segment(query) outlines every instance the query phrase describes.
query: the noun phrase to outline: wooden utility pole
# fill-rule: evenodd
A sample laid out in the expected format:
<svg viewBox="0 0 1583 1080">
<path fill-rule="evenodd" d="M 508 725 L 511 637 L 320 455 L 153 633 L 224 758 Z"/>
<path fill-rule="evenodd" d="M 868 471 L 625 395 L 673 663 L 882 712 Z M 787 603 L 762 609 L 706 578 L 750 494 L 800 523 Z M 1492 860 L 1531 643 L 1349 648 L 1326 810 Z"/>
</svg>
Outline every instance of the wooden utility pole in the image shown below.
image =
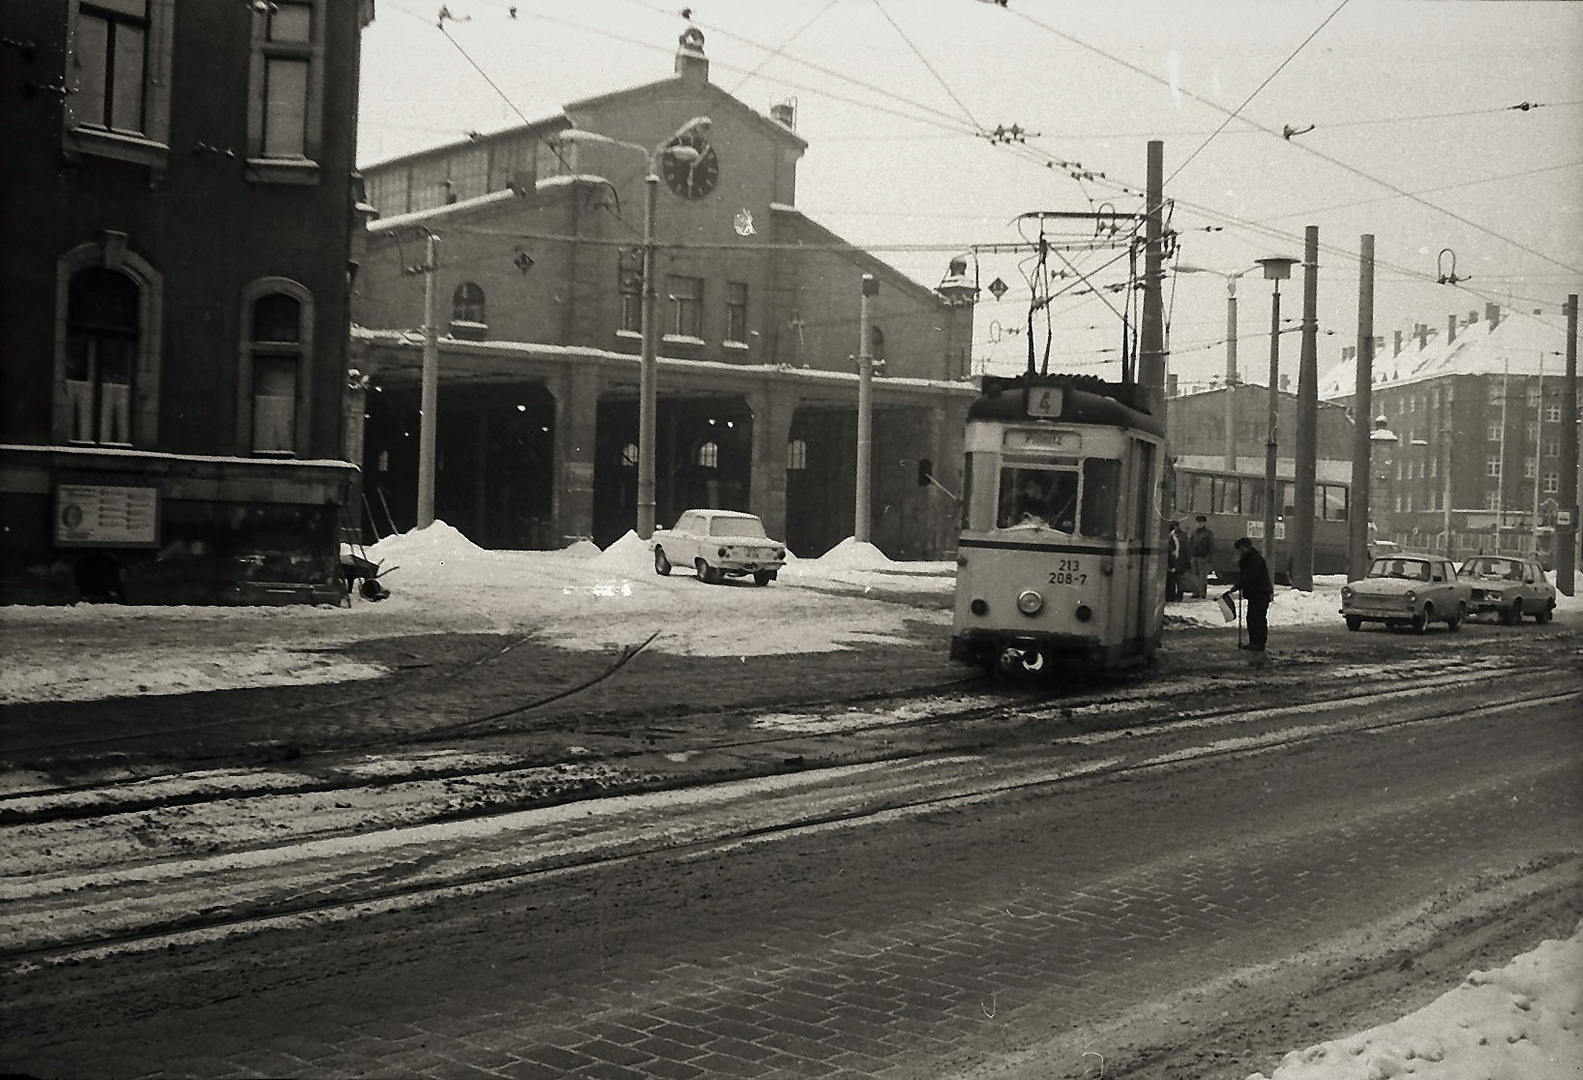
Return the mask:
<svg viewBox="0 0 1583 1080">
<path fill-rule="evenodd" d="M 1147 144 L 1147 176 L 1145 206 L 1145 269 L 1138 381 L 1148 396 L 1152 412 L 1163 417 L 1165 408 L 1166 360 L 1163 325 L 1163 141 L 1153 140 Z"/>
<path fill-rule="evenodd" d="M 1310 592 L 1313 588 L 1315 487 L 1317 478 L 1317 416 L 1318 412 L 1317 333 L 1318 227 L 1309 225 L 1305 235 L 1303 312 L 1296 420 L 1296 439 L 1294 471 L 1294 520 L 1290 523 L 1291 585 L 1301 591 Z"/>
<path fill-rule="evenodd" d="M 1354 416 L 1355 425 L 1349 515 L 1347 575 L 1350 581 L 1365 577 L 1369 562 L 1368 540 L 1371 463 L 1372 404 L 1371 399 L 1373 345 L 1374 253 L 1375 237 L 1364 233 L 1361 237 Z"/>
<path fill-rule="evenodd" d="M 1561 431 L 1560 502 L 1567 519 L 1564 525 L 1558 519 L 1553 540 L 1556 558 L 1555 569 L 1558 589 L 1567 596 L 1573 596 L 1577 537 L 1579 528 L 1578 395 L 1577 351 L 1578 341 L 1578 294 L 1570 294 L 1566 304 L 1567 317 L 1565 375 L 1562 391 Z"/>
</svg>

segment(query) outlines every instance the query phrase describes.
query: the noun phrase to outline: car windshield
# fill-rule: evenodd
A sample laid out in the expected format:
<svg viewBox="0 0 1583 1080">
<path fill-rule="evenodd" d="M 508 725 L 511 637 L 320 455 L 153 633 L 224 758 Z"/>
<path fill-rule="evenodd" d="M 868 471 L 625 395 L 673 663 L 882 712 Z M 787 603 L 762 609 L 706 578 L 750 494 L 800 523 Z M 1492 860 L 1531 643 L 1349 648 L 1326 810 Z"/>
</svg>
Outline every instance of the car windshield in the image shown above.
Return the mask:
<svg viewBox="0 0 1583 1080">
<path fill-rule="evenodd" d="M 1431 580 L 1430 565 L 1425 559 L 1380 558 L 1374 560 L 1367 574 L 1368 578 L 1392 578 L 1410 580 L 1427 581 Z"/>
<path fill-rule="evenodd" d="M 766 536 L 762 523 L 756 518 L 717 518 L 712 521 L 709 530 L 709 534 L 716 537 L 732 537 L 765 538 Z"/>
<path fill-rule="evenodd" d="M 1522 564 L 1512 559 L 1496 558 L 1475 558 L 1465 562 L 1460 572 L 1464 574 L 1513 580 L 1521 580 L 1523 576 Z"/>
</svg>

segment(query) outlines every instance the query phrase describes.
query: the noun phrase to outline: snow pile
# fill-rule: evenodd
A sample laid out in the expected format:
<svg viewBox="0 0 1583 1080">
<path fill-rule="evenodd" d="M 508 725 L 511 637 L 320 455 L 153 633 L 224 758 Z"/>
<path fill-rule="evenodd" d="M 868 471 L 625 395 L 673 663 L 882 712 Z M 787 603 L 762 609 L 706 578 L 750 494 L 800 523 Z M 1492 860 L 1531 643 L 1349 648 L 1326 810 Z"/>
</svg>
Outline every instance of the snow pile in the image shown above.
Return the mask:
<svg viewBox="0 0 1583 1080">
<path fill-rule="evenodd" d="M 588 560 L 588 565 L 629 574 L 652 572 L 652 554 L 649 544 L 638 536 L 634 530 L 628 530 L 622 537 Z"/>
<path fill-rule="evenodd" d="M 1583 926 L 1582 922 L 1569 940 L 1547 940 L 1499 970 L 1471 973 L 1465 982 L 1424 1008 L 1395 1022 L 1288 1054 L 1271 1076 L 1255 1073 L 1247 1080 L 1371 1080 L 1410 1075 L 1416 1080 L 1576 1080 L 1583 1071 Z"/>
<path fill-rule="evenodd" d="M 803 561 L 816 563 L 822 569 L 870 570 L 891 568 L 898 565 L 872 543 L 858 541 L 851 536 L 842 540 L 829 551 L 817 559 Z"/>
</svg>

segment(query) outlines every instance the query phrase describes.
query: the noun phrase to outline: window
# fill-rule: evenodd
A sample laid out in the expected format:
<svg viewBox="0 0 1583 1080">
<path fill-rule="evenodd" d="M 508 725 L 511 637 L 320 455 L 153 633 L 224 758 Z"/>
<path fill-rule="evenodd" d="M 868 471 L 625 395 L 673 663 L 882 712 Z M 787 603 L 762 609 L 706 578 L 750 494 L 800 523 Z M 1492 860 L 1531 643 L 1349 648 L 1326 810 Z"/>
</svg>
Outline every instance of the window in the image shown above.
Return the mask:
<svg viewBox="0 0 1583 1080">
<path fill-rule="evenodd" d="M 75 442 L 120 445 L 131 445 L 131 402 L 139 346 L 141 296 L 137 284 L 123 274 L 101 267 L 90 267 L 71 278 L 67 311 L 65 389 L 71 408 L 69 440 Z"/>
<path fill-rule="evenodd" d="M 621 459 L 621 464 L 625 467 L 635 468 L 638 462 L 639 454 L 637 445 L 630 443 L 623 447 Z"/>
<path fill-rule="evenodd" d="M 1555 472 L 1545 472 L 1542 478 L 1542 488 L 1545 493 L 1553 494 L 1559 491 L 1559 474 Z"/>
<path fill-rule="evenodd" d="M 877 326 L 870 326 L 870 345 L 872 360 L 881 365 L 885 360 L 885 336 L 882 329 Z"/>
<path fill-rule="evenodd" d="M 313 335 L 313 300 L 306 288 L 286 278 L 266 278 L 250 284 L 243 292 L 242 344 L 238 384 L 238 453 L 281 456 L 305 452 L 306 390 L 308 385 Z"/>
<path fill-rule="evenodd" d="M 697 465 L 701 467 L 713 469 L 718 467 L 719 448 L 717 444 L 711 441 L 703 443 L 698 449 L 695 460 Z"/>
<path fill-rule="evenodd" d="M 727 342 L 745 344 L 747 340 L 747 317 L 748 287 L 746 283 L 731 282 L 726 285 L 726 295 L 725 314 L 726 322 L 724 340 Z"/>
<path fill-rule="evenodd" d="M 69 159 L 83 152 L 142 163 L 162 171 L 168 160 L 172 24 L 174 0 L 67 0 L 70 57 L 66 77 L 69 89 L 63 111 L 63 148 Z"/>
<path fill-rule="evenodd" d="M 1546 439 L 1544 443 L 1544 457 L 1559 457 L 1559 439 Z"/>
<path fill-rule="evenodd" d="M 127 249 L 126 234 L 106 230 L 99 241 L 78 246 L 57 260 L 52 432 L 56 442 L 148 447 L 157 441 L 162 278 L 150 265 Z"/>
<path fill-rule="evenodd" d="M 480 286 L 472 282 L 464 282 L 453 291 L 450 332 L 453 337 L 481 341 L 487 334 L 485 292 Z"/>
<path fill-rule="evenodd" d="M 1544 421 L 1548 423 L 1559 423 L 1561 419 L 1561 406 L 1558 404 L 1550 404 L 1545 407 L 1544 416 Z"/>
<path fill-rule="evenodd" d="M 1050 528 L 1069 533 L 1076 532 L 1079 488 L 1079 474 L 1075 467 L 1061 469 L 1008 465 L 1001 470 L 999 501 L 998 528 Z"/>
<path fill-rule="evenodd" d="M 1502 425 L 1498 422 L 1493 422 L 1488 425 L 1487 430 L 1487 439 L 1490 441 L 1500 441 L 1502 437 L 1503 431 Z"/>
<path fill-rule="evenodd" d="M 248 178 L 256 181 L 316 183 L 318 175 L 316 159 L 320 150 L 324 36 L 322 0 L 275 0 L 254 16 L 251 56 L 248 137 Z"/>
<path fill-rule="evenodd" d="M 1526 390 L 1526 403 L 1528 407 L 1536 407 L 1540 402 L 1540 390 L 1538 385 L 1530 385 Z"/>
<path fill-rule="evenodd" d="M 1503 383 L 1496 379 L 1492 378 L 1488 385 L 1488 399 L 1491 404 L 1499 404 L 1503 402 L 1505 387 Z"/>
<path fill-rule="evenodd" d="M 618 288 L 620 300 L 620 312 L 619 331 L 636 334 L 640 334 L 642 330 L 642 285 L 641 252 L 623 252 L 618 257 Z"/>
<path fill-rule="evenodd" d="M 805 440 L 799 439 L 794 439 L 788 442 L 787 453 L 787 470 L 806 470 L 807 458 L 807 444 Z"/>
<path fill-rule="evenodd" d="M 1497 456 L 1489 456 L 1486 460 L 1486 475 L 1492 477 L 1499 477 L 1501 474 L 1501 459 Z"/>
<path fill-rule="evenodd" d="M 1523 474 L 1525 478 L 1532 479 L 1537 475 L 1537 463 L 1531 459 L 1524 460 Z"/>
<path fill-rule="evenodd" d="M 703 279 L 694 277 L 670 276 L 667 280 L 668 291 L 672 304 L 671 335 L 702 340 L 702 326 Z"/>
<path fill-rule="evenodd" d="M 1485 509 L 1490 510 L 1499 510 L 1501 501 L 1500 492 L 1496 489 L 1492 489 L 1486 492 L 1485 501 Z"/>
</svg>

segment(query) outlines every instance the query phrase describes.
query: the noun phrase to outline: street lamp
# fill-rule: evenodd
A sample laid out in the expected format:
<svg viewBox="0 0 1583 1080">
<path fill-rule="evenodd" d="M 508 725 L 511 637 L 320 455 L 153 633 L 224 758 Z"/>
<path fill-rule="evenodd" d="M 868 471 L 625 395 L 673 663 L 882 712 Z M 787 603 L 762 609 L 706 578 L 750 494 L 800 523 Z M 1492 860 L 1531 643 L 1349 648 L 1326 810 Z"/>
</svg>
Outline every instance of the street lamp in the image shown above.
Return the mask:
<svg viewBox="0 0 1583 1080">
<path fill-rule="evenodd" d="M 1238 321 L 1236 288 L 1238 279 L 1250 270 L 1246 269 L 1230 274 L 1198 266 L 1178 263 L 1175 268 L 1180 273 L 1204 273 L 1224 277 L 1227 287 L 1226 376 L 1226 392 L 1224 412 L 1224 438 L 1223 443 L 1226 471 L 1231 472 L 1237 468 L 1237 453 L 1235 433 L 1234 387 L 1238 384 L 1237 353 Z"/>
<path fill-rule="evenodd" d="M 646 194 L 643 233 L 639 422 L 636 532 L 641 539 L 650 539 L 655 527 L 655 482 L 658 332 L 655 311 L 657 295 L 656 268 L 656 222 L 661 158 L 666 157 L 685 166 L 703 158 L 703 151 L 683 141 L 689 136 L 708 131 L 712 122 L 708 116 L 700 116 L 687 121 L 665 140 L 651 148 L 580 129 L 568 129 L 559 135 L 563 141 L 596 143 L 621 147 L 644 154 L 647 165 L 645 180 Z"/>
<path fill-rule="evenodd" d="M 1278 499 L 1277 462 L 1279 412 L 1279 375 L 1280 281 L 1290 278 L 1291 269 L 1299 260 L 1288 257 L 1268 257 L 1256 260 L 1263 268 L 1265 279 L 1273 281 L 1268 398 L 1268 429 L 1266 446 L 1264 526 L 1266 556 L 1273 559 L 1275 538 L 1276 506 Z"/>
</svg>

